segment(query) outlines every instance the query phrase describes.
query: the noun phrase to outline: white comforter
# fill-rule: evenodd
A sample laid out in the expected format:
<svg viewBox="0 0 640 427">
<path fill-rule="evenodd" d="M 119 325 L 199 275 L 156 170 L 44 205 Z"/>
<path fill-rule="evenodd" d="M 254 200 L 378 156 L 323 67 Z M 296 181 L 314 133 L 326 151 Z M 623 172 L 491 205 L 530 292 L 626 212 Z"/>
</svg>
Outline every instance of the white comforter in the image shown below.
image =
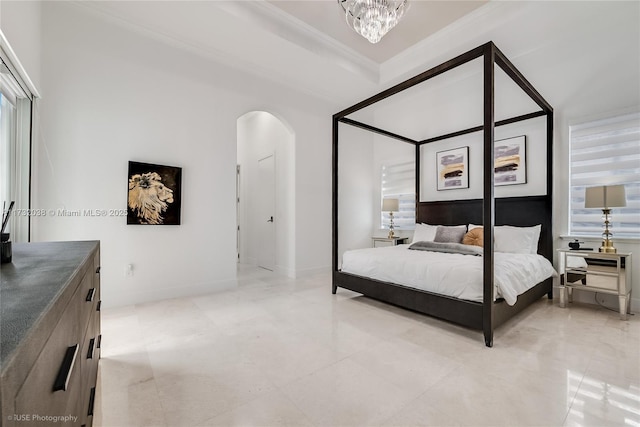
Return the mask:
<svg viewBox="0 0 640 427">
<path fill-rule="evenodd" d="M 483 257 L 412 250 L 408 249 L 409 245 L 352 250 L 343 253 L 342 271 L 348 273 L 402 285 L 462 299 L 481 302 L 483 298 Z M 502 297 L 510 305 L 514 305 L 518 296 L 546 278 L 558 276 L 551 263 L 541 255 L 505 253 L 495 252 L 494 257 L 494 272 L 495 298 Z"/>
</svg>

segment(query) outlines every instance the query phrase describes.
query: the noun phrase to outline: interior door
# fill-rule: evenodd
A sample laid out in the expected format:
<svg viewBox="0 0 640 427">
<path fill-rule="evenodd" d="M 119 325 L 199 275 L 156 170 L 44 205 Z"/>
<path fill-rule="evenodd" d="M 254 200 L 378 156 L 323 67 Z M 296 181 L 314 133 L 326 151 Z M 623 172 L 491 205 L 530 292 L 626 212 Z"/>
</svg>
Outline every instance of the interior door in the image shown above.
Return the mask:
<svg viewBox="0 0 640 427">
<path fill-rule="evenodd" d="M 258 219 L 258 266 L 273 271 L 275 267 L 276 237 L 275 199 L 275 156 L 271 155 L 258 161 Z"/>
</svg>

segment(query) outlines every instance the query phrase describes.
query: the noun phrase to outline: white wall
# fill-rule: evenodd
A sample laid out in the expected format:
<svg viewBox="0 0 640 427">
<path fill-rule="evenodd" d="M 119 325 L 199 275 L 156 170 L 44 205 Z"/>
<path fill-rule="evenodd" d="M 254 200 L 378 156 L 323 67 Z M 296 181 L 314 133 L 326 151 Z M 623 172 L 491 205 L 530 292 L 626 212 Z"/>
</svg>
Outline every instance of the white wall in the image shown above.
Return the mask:
<svg viewBox="0 0 640 427">
<path fill-rule="evenodd" d="M 480 132 L 423 145 L 421 149 L 421 201 L 455 200 L 483 198 L 483 146 L 482 133 Z M 497 127 L 495 131 L 496 141 L 522 135 L 526 136 L 526 166 L 527 180 L 525 184 L 499 186 L 495 188 L 495 197 L 508 197 L 542 195 L 546 194 L 546 143 L 546 118 L 541 117 L 523 122 Z M 436 153 L 465 146 L 469 147 L 469 188 L 437 191 Z"/>
<path fill-rule="evenodd" d="M 330 183 L 321 180 L 330 170 L 330 130 L 324 127 L 334 109 L 316 100 L 146 37 L 125 26 L 66 2 L 48 2 L 43 5 L 43 70 L 44 96 L 41 109 L 43 141 L 38 144 L 35 168 L 39 173 L 33 184 L 34 207 L 49 209 L 113 209 L 126 207 L 127 161 L 135 160 L 183 167 L 182 226 L 127 226 L 124 217 L 91 218 L 51 216 L 34 220 L 33 229 L 35 240 L 100 239 L 102 244 L 103 299 L 106 305 L 119 305 L 218 290 L 235 284 L 236 264 L 235 166 L 236 162 L 237 118 L 252 110 L 270 111 L 287 120 L 297 137 L 296 165 L 296 191 L 314 204 L 296 206 L 296 217 L 309 218 L 318 206 L 330 206 Z M 296 230 L 296 246 L 311 246 L 298 252 L 296 270 L 306 271 L 328 269 L 330 262 L 330 217 L 325 220 L 314 221 L 314 227 L 308 227 L 304 220 L 297 223 L 305 229 Z M 126 264 L 134 264 L 134 277 L 123 276 Z"/>
<path fill-rule="evenodd" d="M 380 182 L 375 180 L 373 155 L 374 151 L 374 143 L 373 134 L 345 124 L 339 124 L 338 179 L 338 252 L 340 265 L 343 253 L 348 250 L 371 247 L 374 224 L 374 207 L 375 193 L 380 190 Z"/>
<path fill-rule="evenodd" d="M 315 106 L 306 104 L 300 105 L 294 104 L 286 109 L 286 116 L 283 116 L 285 108 L 279 117 L 286 117 L 294 126 L 296 137 L 295 148 L 296 158 L 295 162 L 296 176 L 296 231 L 295 235 L 296 261 L 296 278 L 320 272 L 331 272 L 332 223 L 331 150 L 331 133 L 332 125 L 331 116 L 339 108 L 333 107 L 316 112 L 304 110 Z M 286 105 L 287 100 L 280 100 Z"/>
<path fill-rule="evenodd" d="M 295 277 L 295 176 L 294 153 L 295 136 L 280 119 L 267 112 L 259 111 L 247 113 L 238 119 L 238 163 L 241 169 L 240 226 L 241 245 L 240 262 L 257 265 L 260 249 L 258 236 L 259 226 L 264 220 L 258 213 L 257 204 L 260 187 L 258 180 L 258 161 L 270 155 L 274 155 L 276 176 L 275 225 L 275 242 L 276 262 L 275 271 L 290 277 Z"/>
</svg>

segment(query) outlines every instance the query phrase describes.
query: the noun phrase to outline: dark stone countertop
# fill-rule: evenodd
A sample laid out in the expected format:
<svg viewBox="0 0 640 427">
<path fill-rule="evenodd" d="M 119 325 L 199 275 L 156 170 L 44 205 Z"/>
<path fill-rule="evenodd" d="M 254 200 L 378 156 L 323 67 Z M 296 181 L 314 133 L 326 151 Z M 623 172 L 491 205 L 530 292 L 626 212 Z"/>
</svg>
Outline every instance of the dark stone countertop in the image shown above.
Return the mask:
<svg viewBox="0 0 640 427">
<path fill-rule="evenodd" d="M 13 353 L 36 325 L 58 300 L 83 264 L 100 242 L 94 241 L 80 241 L 78 242 L 53 242 L 13 244 L 12 263 L 2 264 L 0 268 L 0 371 L 4 371 Z"/>
</svg>

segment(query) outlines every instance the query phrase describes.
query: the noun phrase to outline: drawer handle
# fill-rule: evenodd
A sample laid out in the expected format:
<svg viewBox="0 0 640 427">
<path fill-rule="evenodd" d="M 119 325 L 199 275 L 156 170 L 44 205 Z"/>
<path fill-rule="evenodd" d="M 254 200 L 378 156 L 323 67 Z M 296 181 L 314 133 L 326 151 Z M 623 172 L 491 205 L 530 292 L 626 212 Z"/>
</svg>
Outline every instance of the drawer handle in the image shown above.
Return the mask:
<svg viewBox="0 0 640 427">
<path fill-rule="evenodd" d="M 96 270 L 96 274 L 100 274 L 101 267 L 99 265 Z"/>
<path fill-rule="evenodd" d="M 97 346 L 97 348 L 101 348 L 101 333 L 98 337 L 97 344 L 96 348 Z"/>
<path fill-rule="evenodd" d="M 93 299 L 95 292 L 95 288 L 91 288 L 88 293 L 86 297 L 86 302 L 91 302 Z"/>
<path fill-rule="evenodd" d="M 78 350 L 78 344 L 75 345 L 67 348 L 65 355 L 60 368 L 56 379 L 53 386 L 53 392 L 61 390 L 66 391 L 68 386 L 68 385 L 75 362 Z"/>
<path fill-rule="evenodd" d="M 93 338 L 91 338 L 89 344 L 89 348 L 87 354 L 87 359 L 92 359 L 93 357 L 93 353 L 94 349 L 95 339 Z"/>
<path fill-rule="evenodd" d="M 95 387 L 92 387 L 90 393 L 90 397 L 88 409 L 87 416 L 93 416 L 94 409 L 95 395 Z"/>
<path fill-rule="evenodd" d="M 101 307 L 101 300 L 99 300 L 97 304 L 97 306 L 96 311 L 100 311 Z"/>
</svg>

